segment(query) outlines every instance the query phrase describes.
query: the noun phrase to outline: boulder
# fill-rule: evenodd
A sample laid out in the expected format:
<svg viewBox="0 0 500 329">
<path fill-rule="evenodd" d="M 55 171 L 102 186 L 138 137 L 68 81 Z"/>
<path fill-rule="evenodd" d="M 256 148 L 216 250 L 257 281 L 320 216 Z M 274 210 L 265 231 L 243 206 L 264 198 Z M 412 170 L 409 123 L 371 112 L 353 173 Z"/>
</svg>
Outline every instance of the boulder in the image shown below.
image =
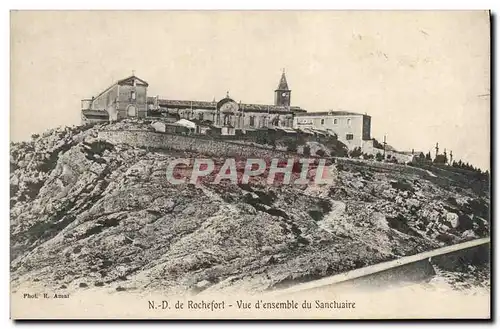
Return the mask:
<svg viewBox="0 0 500 329">
<path fill-rule="evenodd" d="M 457 228 L 459 224 L 459 217 L 456 213 L 448 212 L 446 215 L 446 220 L 450 223 L 452 228 Z"/>
</svg>

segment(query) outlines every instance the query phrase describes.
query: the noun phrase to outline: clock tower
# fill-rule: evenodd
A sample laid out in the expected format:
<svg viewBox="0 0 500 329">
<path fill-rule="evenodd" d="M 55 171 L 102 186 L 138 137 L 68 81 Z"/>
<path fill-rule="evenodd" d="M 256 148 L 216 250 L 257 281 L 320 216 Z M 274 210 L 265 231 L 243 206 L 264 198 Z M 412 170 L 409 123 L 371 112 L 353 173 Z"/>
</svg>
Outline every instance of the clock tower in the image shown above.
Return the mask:
<svg viewBox="0 0 500 329">
<path fill-rule="evenodd" d="M 291 91 L 288 86 L 285 74 L 285 70 L 283 68 L 283 71 L 278 87 L 275 91 L 275 105 L 278 106 L 290 106 Z"/>
</svg>

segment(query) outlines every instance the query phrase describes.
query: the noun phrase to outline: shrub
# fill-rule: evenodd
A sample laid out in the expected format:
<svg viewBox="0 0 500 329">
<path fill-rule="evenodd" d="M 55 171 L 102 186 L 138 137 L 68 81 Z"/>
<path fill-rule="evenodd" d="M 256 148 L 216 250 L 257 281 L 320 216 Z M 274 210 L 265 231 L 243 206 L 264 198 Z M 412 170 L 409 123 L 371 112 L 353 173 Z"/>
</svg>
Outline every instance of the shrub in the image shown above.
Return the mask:
<svg viewBox="0 0 500 329">
<path fill-rule="evenodd" d="M 382 149 L 384 148 L 383 145 L 374 138 L 373 141 L 373 147 L 378 149 Z"/>
<path fill-rule="evenodd" d="M 306 145 L 306 146 L 303 147 L 303 155 L 305 156 L 309 156 L 311 155 L 311 151 L 310 147 Z"/>
<path fill-rule="evenodd" d="M 321 149 L 320 149 L 316 151 L 316 155 L 320 157 L 324 157 L 325 155 L 325 151 Z"/>
<path fill-rule="evenodd" d="M 363 153 L 362 155 L 364 160 L 372 159 L 374 158 L 373 154 L 369 154 Z"/>
<path fill-rule="evenodd" d="M 355 148 L 349 152 L 349 156 L 353 158 L 356 158 L 362 155 L 362 152 L 360 147 L 357 147 Z"/>
<path fill-rule="evenodd" d="M 322 143 L 329 151 L 330 155 L 338 157 L 344 157 L 348 156 L 348 149 L 346 145 L 338 140 L 336 137 L 330 137 L 321 141 L 321 145 Z"/>
<path fill-rule="evenodd" d="M 287 151 L 292 152 L 296 152 L 298 147 L 297 142 L 297 141 L 293 139 L 289 139 L 285 141 L 285 144 L 287 148 Z"/>
<path fill-rule="evenodd" d="M 375 157 L 376 161 L 382 161 L 383 159 L 383 155 L 379 152 L 378 152 Z"/>
<path fill-rule="evenodd" d="M 267 136 L 261 133 L 257 135 L 256 139 L 256 143 L 261 144 L 267 144 Z"/>
</svg>

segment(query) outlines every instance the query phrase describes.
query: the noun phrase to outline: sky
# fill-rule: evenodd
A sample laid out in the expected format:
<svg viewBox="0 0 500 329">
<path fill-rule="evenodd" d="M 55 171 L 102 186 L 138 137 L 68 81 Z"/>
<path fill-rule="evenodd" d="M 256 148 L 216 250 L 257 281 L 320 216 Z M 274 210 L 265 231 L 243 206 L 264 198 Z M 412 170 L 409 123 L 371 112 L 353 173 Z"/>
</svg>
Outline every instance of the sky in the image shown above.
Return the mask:
<svg viewBox="0 0 500 329">
<path fill-rule="evenodd" d="M 272 104 L 281 73 L 285 67 L 293 105 L 300 106 L 310 112 L 332 110 L 343 110 L 369 114 L 372 118 L 372 137 L 382 140 L 387 134 L 387 142 L 398 150 L 433 151 L 437 141 L 441 150 L 453 151 L 454 159 L 461 159 L 483 169 L 490 169 L 490 32 L 488 12 L 482 11 L 242 11 L 54 11 L 13 11 L 11 15 L 11 90 L 10 133 L 12 141 L 26 140 L 33 134 L 59 126 L 80 124 L 80 100 L 96 95 L 117 80 L 135 74 L 149 83 L 148 95 L 174 99 L 212 100 L 225 97 L 227 90 L 233 99 L 247 103 Z"/>
</svg>

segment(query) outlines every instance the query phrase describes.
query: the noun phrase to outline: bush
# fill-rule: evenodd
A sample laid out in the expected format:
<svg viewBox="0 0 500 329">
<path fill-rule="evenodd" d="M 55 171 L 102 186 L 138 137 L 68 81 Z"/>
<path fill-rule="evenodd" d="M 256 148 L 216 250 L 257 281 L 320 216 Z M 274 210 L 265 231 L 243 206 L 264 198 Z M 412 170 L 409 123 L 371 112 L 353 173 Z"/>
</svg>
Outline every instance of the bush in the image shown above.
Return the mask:
<svg viewBox="0 0 500 329">
<path fill-rule="evenodd" d="M 331 156 L 342 157 L 347 157 L 348 155 L 348 149 L 346 145 L 337 139 L 333 137 L 330 137 L 330 138 L 323 140 L 321 144 L 323 144 L 328 150 Z"/>
<path fill-rule="evenodd" d="M 269 145 L 275 147 L 275 142 L 274 138 L 272 138 L 266 133 L 259 133 L 256 138 L 256 143 L 263 145 Z"/>
<path fill-rule="evenodd" d="M 378 152 L 375 157 L 376 161 L 382 161 L 383 159 L 383 155 L 379 152 Z"/>
<path fill-rule="evenodd" d="M 316 155 L 320 157 L 324 157 L 325 155 L 325 151 L 321 149 L 320 149 L 316 151 Z"/>
<path fill-rule="evenodd" d="M 267 136 L 261 133 L 262 134 L 258 134 L 256 138 L 256 143 L 261 144 L 267 144 Z"/>
<path fill-rule="evenodd" d="M 289 139 L 285 141 L 285 144 L 287 148 L 287 151 L 292 152 L 296 152 L 298 147 L 297 142 L 297 141 L 293 139 Z"/>
<path fill-rule="evenodd" d="M 355 148 L 349 152 L 349 156 L 353 158 L 357 158 L 362 155 L 362 152 L 360 147 L 357 147 Z"/>
<path fill-rule="evenodd" d="M 374 138 L 373 141 L 373 147 L 378 149 L 382 149 L 384 148 L 383 145 Z"/>
<path fill-rule="evenodd" d="M 374 158 L 373 154 L 368 154 L 364 153 L 362 154 L 363 158 L 363 159 L 367 160 L 372 159 Z"/>
</svg>

